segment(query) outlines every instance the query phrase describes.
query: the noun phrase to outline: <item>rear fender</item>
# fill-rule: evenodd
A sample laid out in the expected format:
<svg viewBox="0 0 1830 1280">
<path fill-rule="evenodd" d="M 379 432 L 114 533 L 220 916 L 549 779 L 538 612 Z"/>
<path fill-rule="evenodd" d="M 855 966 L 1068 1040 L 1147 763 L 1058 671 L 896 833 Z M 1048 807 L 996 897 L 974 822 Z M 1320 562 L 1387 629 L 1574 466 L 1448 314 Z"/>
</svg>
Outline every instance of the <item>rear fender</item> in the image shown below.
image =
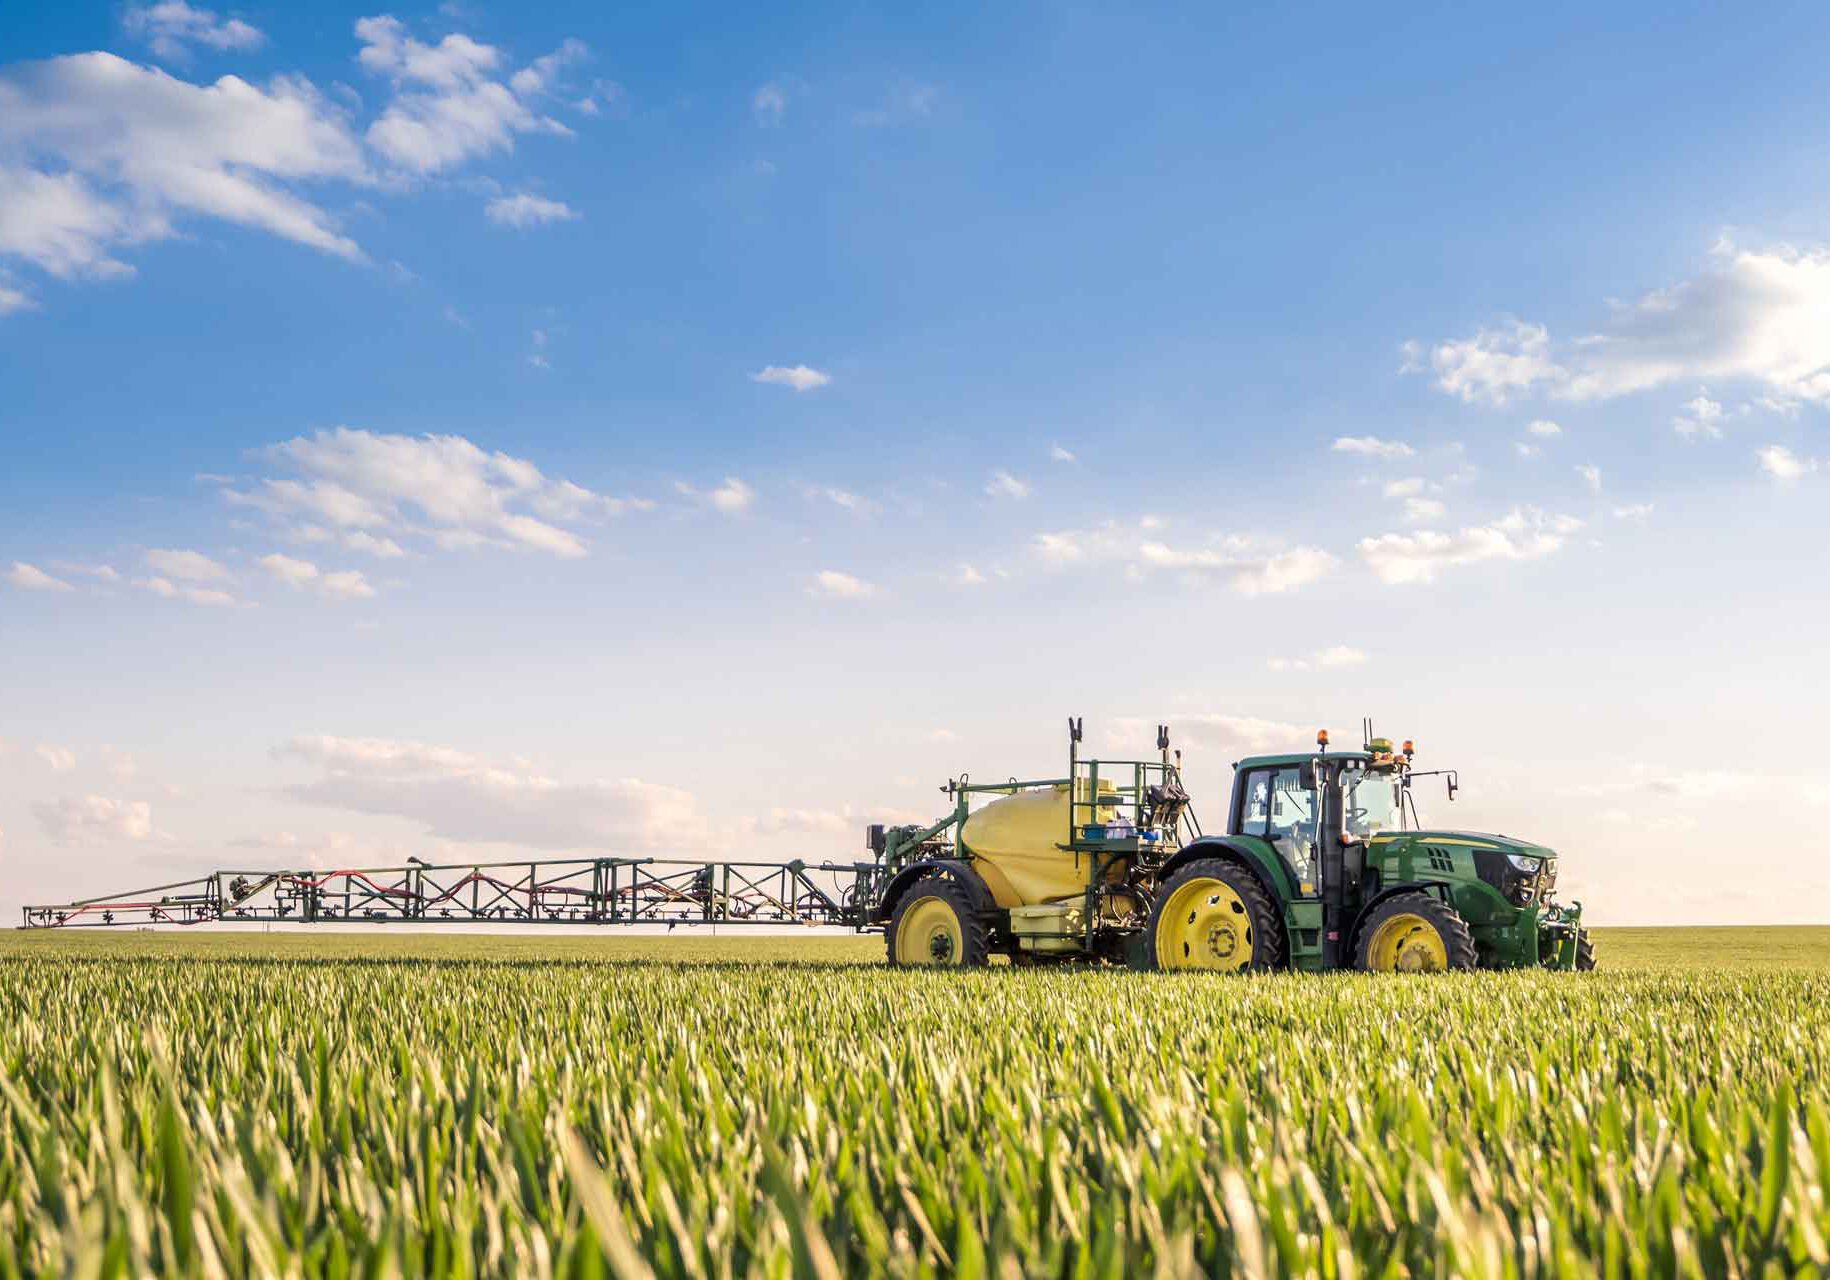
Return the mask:
<svg viewBox="0 0 1830 1280">
<path fill-rule="evenodd" d="M 1219 859 L 1241 865 L 1256 877 L 1282 912 L 1294 895 L 1294 887 L 1279 859 L 1274 865 L 1267 864 L 1264 854 L 1247 843 L 1216 836 L 1199 838 L 1183 847 L 1166 862 L 1159 873 L 1158 884 L 1165 882 L 1182 867 L 1190 862 L 1202 859 Z"/>
<path fill-rule="evenodd" d="M 970 896 L 976 910 L 985 915 L 996 911 L 995 900 L 984 879 L 964 861 L 952 859 L 936 859 L 913 864 L 902 869 L 890 880 L 876 906 L 872 919 L 879 923 L 888 922 L 902 898 L 917 881 L 932 876 L 950 880 L 963 886 Z"/>
</svg>

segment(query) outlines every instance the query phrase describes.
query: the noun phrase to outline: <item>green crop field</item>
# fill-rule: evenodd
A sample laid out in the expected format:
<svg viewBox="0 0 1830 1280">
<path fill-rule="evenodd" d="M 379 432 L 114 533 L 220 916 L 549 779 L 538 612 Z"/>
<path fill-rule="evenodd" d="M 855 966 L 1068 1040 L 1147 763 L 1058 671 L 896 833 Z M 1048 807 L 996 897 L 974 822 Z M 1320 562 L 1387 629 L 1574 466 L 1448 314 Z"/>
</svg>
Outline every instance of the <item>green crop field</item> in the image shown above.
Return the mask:
<svg viewBox="0 0 1830 1280">
<path fill-rule="evenodd" d="M 912 973 L 878 969 L 876 938 L 685 939 L 213 934 L 16 935 L 0 942 L 0 1275 L 418 1275 L 1181 1274 L 1372 1276 L 1819 1275 L 1830 1269 L 1830 930 L 1606 930 L 1599 973 L 1229 978 L 1066 969 Z"/>
</svg>

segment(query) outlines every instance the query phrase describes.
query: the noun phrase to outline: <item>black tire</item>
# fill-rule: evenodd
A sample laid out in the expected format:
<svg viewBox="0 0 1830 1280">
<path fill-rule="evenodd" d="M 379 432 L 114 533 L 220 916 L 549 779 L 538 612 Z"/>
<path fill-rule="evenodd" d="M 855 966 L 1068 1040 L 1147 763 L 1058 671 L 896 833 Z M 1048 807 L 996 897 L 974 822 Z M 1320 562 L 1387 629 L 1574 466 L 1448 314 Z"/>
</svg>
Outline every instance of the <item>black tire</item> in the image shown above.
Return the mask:
<svg viewBox="0 0 1830 1280">
<path fill-rule="evenodd" d="M 1594 971 L 1597 967 L 1597 961 L 1593 942 L 1588 930 L 1578 930 L 1575 967 L 1577 971 Z"/>
<path fill-rule="evenodd" d="M 1177 899 L 1178 891 L 1193 880 L 1219 880 L 1234 892 L 1248 919 L 1246 939 L 1252 949 L 1249 959 L 1238 967 L 1248 971 L 1283 968 L 1286 962 L 1286 938 L 1282 919 L 1274 901 L 1255 875 L 1239 863 L 1217 857 L 1189 861 L 1156 889 L 1146 927 L 1146 964 L 1149 969 L 1180 968 L 1185 966 L 1163 963 L 1158 941 L 1167 908 Z M 1181 950 L 1187 955 L 1190 947 L 1185 941 Z M 1186 967 L 1213 967 L 1191 964 Z"/>
<path fill-rule="evenodd" d="M 1366 971 L 1387 971 L 1395 966 L 1376 962 L 1372 953 L 1381 928 L 1405 916 L 1418 917 L 1432 929 L 1442 945 L 1443 967 L 1453 971 L 1474 970 L 1478 965 L 1478 954 L 1469 928 L 1458 912 L 1435 896 L 1421 892 L 1408 892 L 1395 895 L 1379 903 L 1359 925 L 1353 950 L 1356 968 Z"/>
<path fill-rule="evenodd" d="M 990 952 L 990 927 L 974 905 L 972 894 L 965 887 L 944 876 L 924 876 L 909 887 L 898 902 L 885 933 L 887 962 L 894 967 L 940 966 L 981 967 L 988 963 Z M 912 954 L 899 956 L 898 941 L 911 914 L 935 922 L 924 950 L 929 959 L 917 959 Z M 939 910 L 933 903 L 942 904 L 953 916 L 950 927 L 937 914 Z"/>
</svg>

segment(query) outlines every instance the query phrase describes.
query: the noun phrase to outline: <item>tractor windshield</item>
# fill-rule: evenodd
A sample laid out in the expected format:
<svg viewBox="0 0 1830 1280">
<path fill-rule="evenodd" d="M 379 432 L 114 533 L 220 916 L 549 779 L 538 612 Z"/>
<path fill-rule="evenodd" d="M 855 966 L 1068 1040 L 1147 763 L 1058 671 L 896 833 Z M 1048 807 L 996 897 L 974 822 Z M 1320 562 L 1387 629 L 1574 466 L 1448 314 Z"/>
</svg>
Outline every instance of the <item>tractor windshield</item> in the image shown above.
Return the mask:
<svg viewBox="0 0 1830 1280">
<path fill-rule="evenodd" d="M 1400 777 L 1394 772 L 1382 772 L 1367 770 L 1355 770 L 1345 774 L 1345 827 L 1348 832 L 1364 837 L 1403 827 Z"/>
</svg>

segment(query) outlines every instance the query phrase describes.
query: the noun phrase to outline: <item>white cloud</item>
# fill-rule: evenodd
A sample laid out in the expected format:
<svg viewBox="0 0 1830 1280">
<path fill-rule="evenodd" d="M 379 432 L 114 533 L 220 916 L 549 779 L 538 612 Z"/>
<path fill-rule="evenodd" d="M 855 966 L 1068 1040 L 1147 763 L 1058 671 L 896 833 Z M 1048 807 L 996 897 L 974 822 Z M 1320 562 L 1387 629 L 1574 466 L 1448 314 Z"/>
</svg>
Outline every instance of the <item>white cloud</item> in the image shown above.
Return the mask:
<svg viewBox="0 0 1830 1280">
<path fill-rule="evenodd" d="M 1369 661 L 1368 655 L 1359 649 L 1344 645 L 1336 645 L 1313 653 L 1305 657 L 1294 658 L 1274 657 L 1267 661 L 1267 666 L 1274 671 L 1302 671 L 1359 666 Z"/>
<path fill-rule="evenodd" d="M 50 838 L 57 844 L 72 844 L 104 839 L 143 841 L 154 837 L 150 803 L 143 801 L 126 801 L 93 794 L 38 803 L 33 806 L 33 812 Z"/>
<path fill-rule="evenodd" d="M 342 599 L 372 598 L 376 593 L 363 574 L 356 570 L 325 572 L 320 583 L 320 591 L 328 597 Z"/>
<path fill-rule="evenodd" d="M 108 772 L 117 779 L 125 781 L 136 776 L 139 770 L 139 763 L 132 755 L 106 745 L 100 749 Z"/>
<path fill-rule="evenodd" d="M 186 214 L 249 226 L 339 257 L 361 259 L 357 244 L 337 230 L 331 216 L 293 189 L 296 184 L 334 180 L 362 183 L 369 176 L 362 149 L 343 118 L 304 78 L 279 77 L 263 89 L 231 75 L 197 86 L 104 52 L 95 52 L 21 64 L 0 71 L 0 257 L 20 258 L 59 278 L 105 278 L 132 274 L 116 251 L 176 234 L 175 220 Z"/>
<path fill-rule="evenodd" d="M 561 74 L 566 67 L 589 60 L 589 47 L 576 38 L 566 38 L 557 50 L 536 58 L 527 66 L 516 72 L 510 79 L 510 86 L 516 93 L 525 97 L 554 91 L 561 79 Z M 587 114 L 595 114 L 595 104 Z"/>
<path fill-rule="evenodd" d="M 1638 503 L 1617 506 L 1612 509 L 1612 513 L 1615 518 L 1625 520 L 1643 520 L 1649 517 L 1654 509 L 1653 504 L 1647 503 Z"/>
<path fill-rule="evenodd" d="M 365 69 L 391 79 L 396 95 L 364 134 L 368 144 L 398 168 L 423 177 L 450 169 L 478 156 L 513 149 L 516 134 L 539 133 L 569 136 L 571 131 L 560 122 L 537 112 L 527 101 L 544 87 L 543 59 L 505 83 L 495 77 L 504 61 L 500 50 L 454 32 L 431 46 L 409 36 L 403 23 L 389 15 L 358 19 L 354 30 L 363 46 L 357 58 Z M 569 40 L 555 56 L 562 62 L 584 56 L 584 45 Z"/>
<path fill-rule="evenodd" d="M 161 0 L 154 4 L 129 6 L 121 16 L 122 27 L 127 34 L 148 44 L 155 56 L 181 62 L 188 57 L 190 44 L 199 44 L 218 51 L 237 51 L 258 48 L 266 39 L 260 30 L 237 18 L 223 18 L 210 10 L 193 8 L 182 0 Z"/>
<path fill-rule="evenodd" d="M 1815 458 L 1801 458 L 1784 446 L 1773 444 L 1758 449 L 1755 455 L 1761 470 L 1782 483 L 1791 483 L 1818 469 L 1819 463 Z"/>
<path fill-rule="evenodd" d="M 36 309 L 37 305 L 31 297 L 22 291 L 10 287 L 0 280 L 0 317 L 14 312 Z"/>
<path fill-rule="evenodd" d="M 1422 493 L 1426 483 L 1422 477 L 1408 477 L 1387 482 L 1382 489 L 1383 496 L 1388 498 L 1411 497 Z"/>
<path fill-rule="evenodd" d="M 1579 464 L 1574 469 L 1590 492 L 1598 494 L 1602 491 L 1602 475 L 1599 467 L 1593 464 Z"/>
<path fill-rule="evenodd" d="M 1331 554 L 1313 547 L 1299 547 L 1288 551 L 1264 552 L 1248 539 L 1231 538 L 1215 546 L 1192 549 L 1176 549 L 1157 542 L 1145 542 L 1138 547 L 1140 565 L 1150 568 L 1180 570 L 1199 575 L 1216 574 L 1227 578 L 1234 589 L 1244 595 L 1276 594 L 1303 586 L 1333 571 L 1339 563 Z"/>
<path fill-rule="evenodd" d="M 961 563 L 950 579 L 954 584 L 964 586 L 975 586 L 984 585 L 987 580 L 984 574 L 971 564 L 967 563 Z"/>
<path fill-rule="evenodd" d="M 1410 497 L 1405 500 L 1404 513 L 1406 521 L 1414 525 L 1427 523 L 1441 519 L 1446 513 L 1446 505 L 1438 499 L 1419 497 Z"/>
<path fill-rule="evenodd" d="M 827 501 L 846 510 L 861 514 L 872 510 L 872 505 L 868 499 L 846 490 L 834 487 L 812 487 L 805 492 L 808 499 L 818 499 Z"/>
<path fill-rule="evenodd" d="M 326 597 L 340 599 L 370 598 L 377 594 L 360 571 L 324 572 L 314 563 L 276 553 L 259 558 L 258 563 L 278 580 L 295 589 L 309 588 Z"/>
<path fill-rule="evenodd" d="M 459 842 L 501 843 L 548 850 L 585 850 L 604 854 L 702 850 L 719 843 L 691 792 L 634 778 L 568 781 L 544 775 L 527 762 L 492 762 L 454 749 L 411 742 L 317 736 L 297 738 L 275 751 L 277 756 L 305 761 L 319 768 L 319 778 L 287 787 L 287 794 L 300 802 L 370 814 L 399 816 L 422 824 L 432 836 Z"/>
<path fill-rule="evenodd" d="M 820 597 L 849 600 L 866 599 L 876 594 L 877 588 L 873 585 L 849 574 L 833 570 L 822 570 L 814 576 L 807 588 L 809 594 Z"/>
<path fill-rule="evenodd" d="M 1173 547 L 1146 535 L 1158 528 L 1162 522 L 1147 516 L 1133 526 L 1110 522 L 1090 529 L 1042 532 L 1031 541 L 1036 555 L 1056 566 L 1122 564 L 1128 576 L 1138 580 L 1153 572 L 1175 572 L 1192 579 L 1225 578 L 1234 589 L 1245 595 L 1277 593 L 1299 587 L 1333 571 L 1339 562 L 1325 551 L 1308 546 L 1286 549 L 1263 539 L 1236 534 L 1210 537 L 1204 545 Z"/>
<path fill-rule="evenodd" d="M 1436 374 L 1438 388 L 1469 402 L 1482 400 L 1498 404 L 1562 372 L 1550 360 L 1548 331 L 1542 326 L 1513 321 L 1495 329 L 1481 329 L 1470 339 L 1441 343 L 1430 352 L 1430 362 Z"/>
<path fill-rule="evenodd" d="M 401 558 L 406 554 L 403 548 L 391 538 L 378 537 L 365 531 L 346 532 L 341 539 L 343 545 L 352 550 L 363 551 L 382 559 Z M 561 487 L 578 488 L 562 481 Z M 581 489 L 580 493 L 589 493 Z"/>
<path fill-rule="evenodd" d="M 1688 438 L 1699 436 L 1719 439 L 1722 435 L 1723 405 L 1709 398 L 1706 387 L 1701 387 L 1697 396 L 1683 405 L 1684 412 L 1673 418 L 1673 426 L 1679 435 Z"/>
<path fill-rule="evenodd" d="M 53 567 L 63 572 L 94 578 L 100 581 L 112 583 L 120 581 L 120 575 L 112 566 L 105 564 L 92 564 L 75 562 L 60 561 L 54 562 Z"/>
<path fill-rule="evenodd" d="M 1333 451 L 1388 459 L 1414 456 L 1415 451 L 1409 444 L 1398 441 L 1388 441 L 1372 436 L 1340 437 L 1335 439 L 1331 447 Z"/>
<path fill-rule="evenodd" d="M 863 818 L 844 811 L 794 809 L 775 807 L 762 816 L 747 819 L 743 825 L 746 831 L 762 835 L 839 835 L 853 832 L 862 826 Z"/>
<path fill-rule="evenodd" d="M 1526 429 L 1527 433 L 1535 437 L 1547 439 L 1558 437 L 1563 434 L 1561 426 L 1553 421 L 1539 419 L 1532 421 Z"/>
<path fill-rule="evenodd" d="M 723 484 L 710 492 L 707 498 L 716 509 L 728 513 L 740 512 L 752 505 L 754 498 L 754 491 L 740 479 L 733 477 L 727 477 Z"/>
<path fill-rule="evenodd" d="M 3 577 L 11 585 L 19 589 L 59 592 L 69 592 L 74 590 L 71 584 L 49 574 L 29 563 L 14 561 Z"/>
<path fill-rule="evenodd" d="M 145 562 L 154 570 L 164 576 L 191 581 L 217 581 L 229 577 L 226 567 L 201 553 L 190 550 L 152 549 L 145 553 Z"/>
<path fill-rule="evenodd" d="M 803 364 L 791 367 L 770 365 L 750 376 L 753 381 L 766 384 L 789 386 L 797 393 L 819 388 L 830 384 L 832 380 L 830 375 Z"/>
<path fill-rule="evenodd" d="M 1515 441 L 1514 446 L 1515 454 L 1521 458 L 1530 458 L 1539 456 L 1542 452 L 1540 447 L 1524 441 Z"/>
<path fill-rule="evenodd" d="M 1067 463 L 1077 462 L 1076 454 L 1057 443 L 1050 446 L 1050 457 L 1052 461 Z"/>
<path fill-rule="evenodd" d="M 787 105 L 787 95 L 782 85 L 772 81 L 764 84 L 757 89 L 751 98 L 751 112 L 757 123 L 767 126 L 778 125 L 783 118 Z"/>
<path fill-rule="evenodd" d="M 523 229 L 558 221 L 574 220 L 582 216 L 565 203 L 526 193 L 519 193 L 495 198 L 486 203 L 485 212 L 489 220 L 500 225 Z"/>
<path fill-rule="evenodd" d="M 293 475 L 263 478 L 251 488 L 225 490 L 228 502 L 266 512 L 309 541 L 322 526 L 348 548 L 390 558 L 403 552 L 396 538 L 424 539 L 443 549 L 489 547 L 541 551 L 564 557 L 584 556 L 587 543 L 566 524 L 601 520 L 654 505 L 646 500 L 607 497 L 573 483 L 548 479 L 534 463 L 499 452 L 489 453 L 462 436 L 401 436 L 341 427 L 280 443 L 262 451 L 260 457 Z"/>
<path fill-rule="evenodd" d="M 1708 268 L 1690 280 L 1644 294 L 1636 302 L 1616 303 L 1603 330 L 1561 344 L 1554 352 L 1545 327 L 1518 322 L 1434 347 L 1430 361 L 1440 389 L 1468 401 L 1503 402 L 1516 394 L 1542 389 L 1559 398 L 1578 401 L 1604 399 L 1683 381 L 1735 379 L 1760 383 L 1781 400 L 1830 401 L 1830 250 L 1780 248 L 1754 252 L 1723 243 Z"/>
<path fill-rule="evenodd" d="M 155 576 L 150 578 L 133 580 L 133 585 L 166 599 L 180 599 L 196 604 L 216 607 L 232 605 L 235 601 L 229 593 L 220 589 L 177 584 L 164 577 Z"/>
<path fill-rule="evenodd" d="M 1028 483 L 1004 470 L 995 470 L 986 485 L 984 491 L 987 495 L 996 498 L 1024 499 L 1030 495 L 1031 489 Z"/>
<path fill-rule="evenodd" d="M 1493 560 L 1513 561 L 1535 559 L 1560 550 L 1568 535 L 1583 527 L 1581 521 L 1566 515 L 1550 515 L 1530 507 L 1514 509 L 1507 517 L 1486 526 L 1465 527 L 1455 534 L 1423 530 L 1407 534 L 1393 533 L 1361 539 L 1357 546 L 1358 553 L 1380 579 L 1389 584 L 1428 583 L 1441 569 Z"/>
<path fill-rule="evenodd" d="M 77 763 L 77 758 L 73 752 L 66 748 L 50 744 L 38 744 L 34 749 L 34 753 L 50 768 L 56 772 L 66 772 L 74 769 Z"/>
</svg>

